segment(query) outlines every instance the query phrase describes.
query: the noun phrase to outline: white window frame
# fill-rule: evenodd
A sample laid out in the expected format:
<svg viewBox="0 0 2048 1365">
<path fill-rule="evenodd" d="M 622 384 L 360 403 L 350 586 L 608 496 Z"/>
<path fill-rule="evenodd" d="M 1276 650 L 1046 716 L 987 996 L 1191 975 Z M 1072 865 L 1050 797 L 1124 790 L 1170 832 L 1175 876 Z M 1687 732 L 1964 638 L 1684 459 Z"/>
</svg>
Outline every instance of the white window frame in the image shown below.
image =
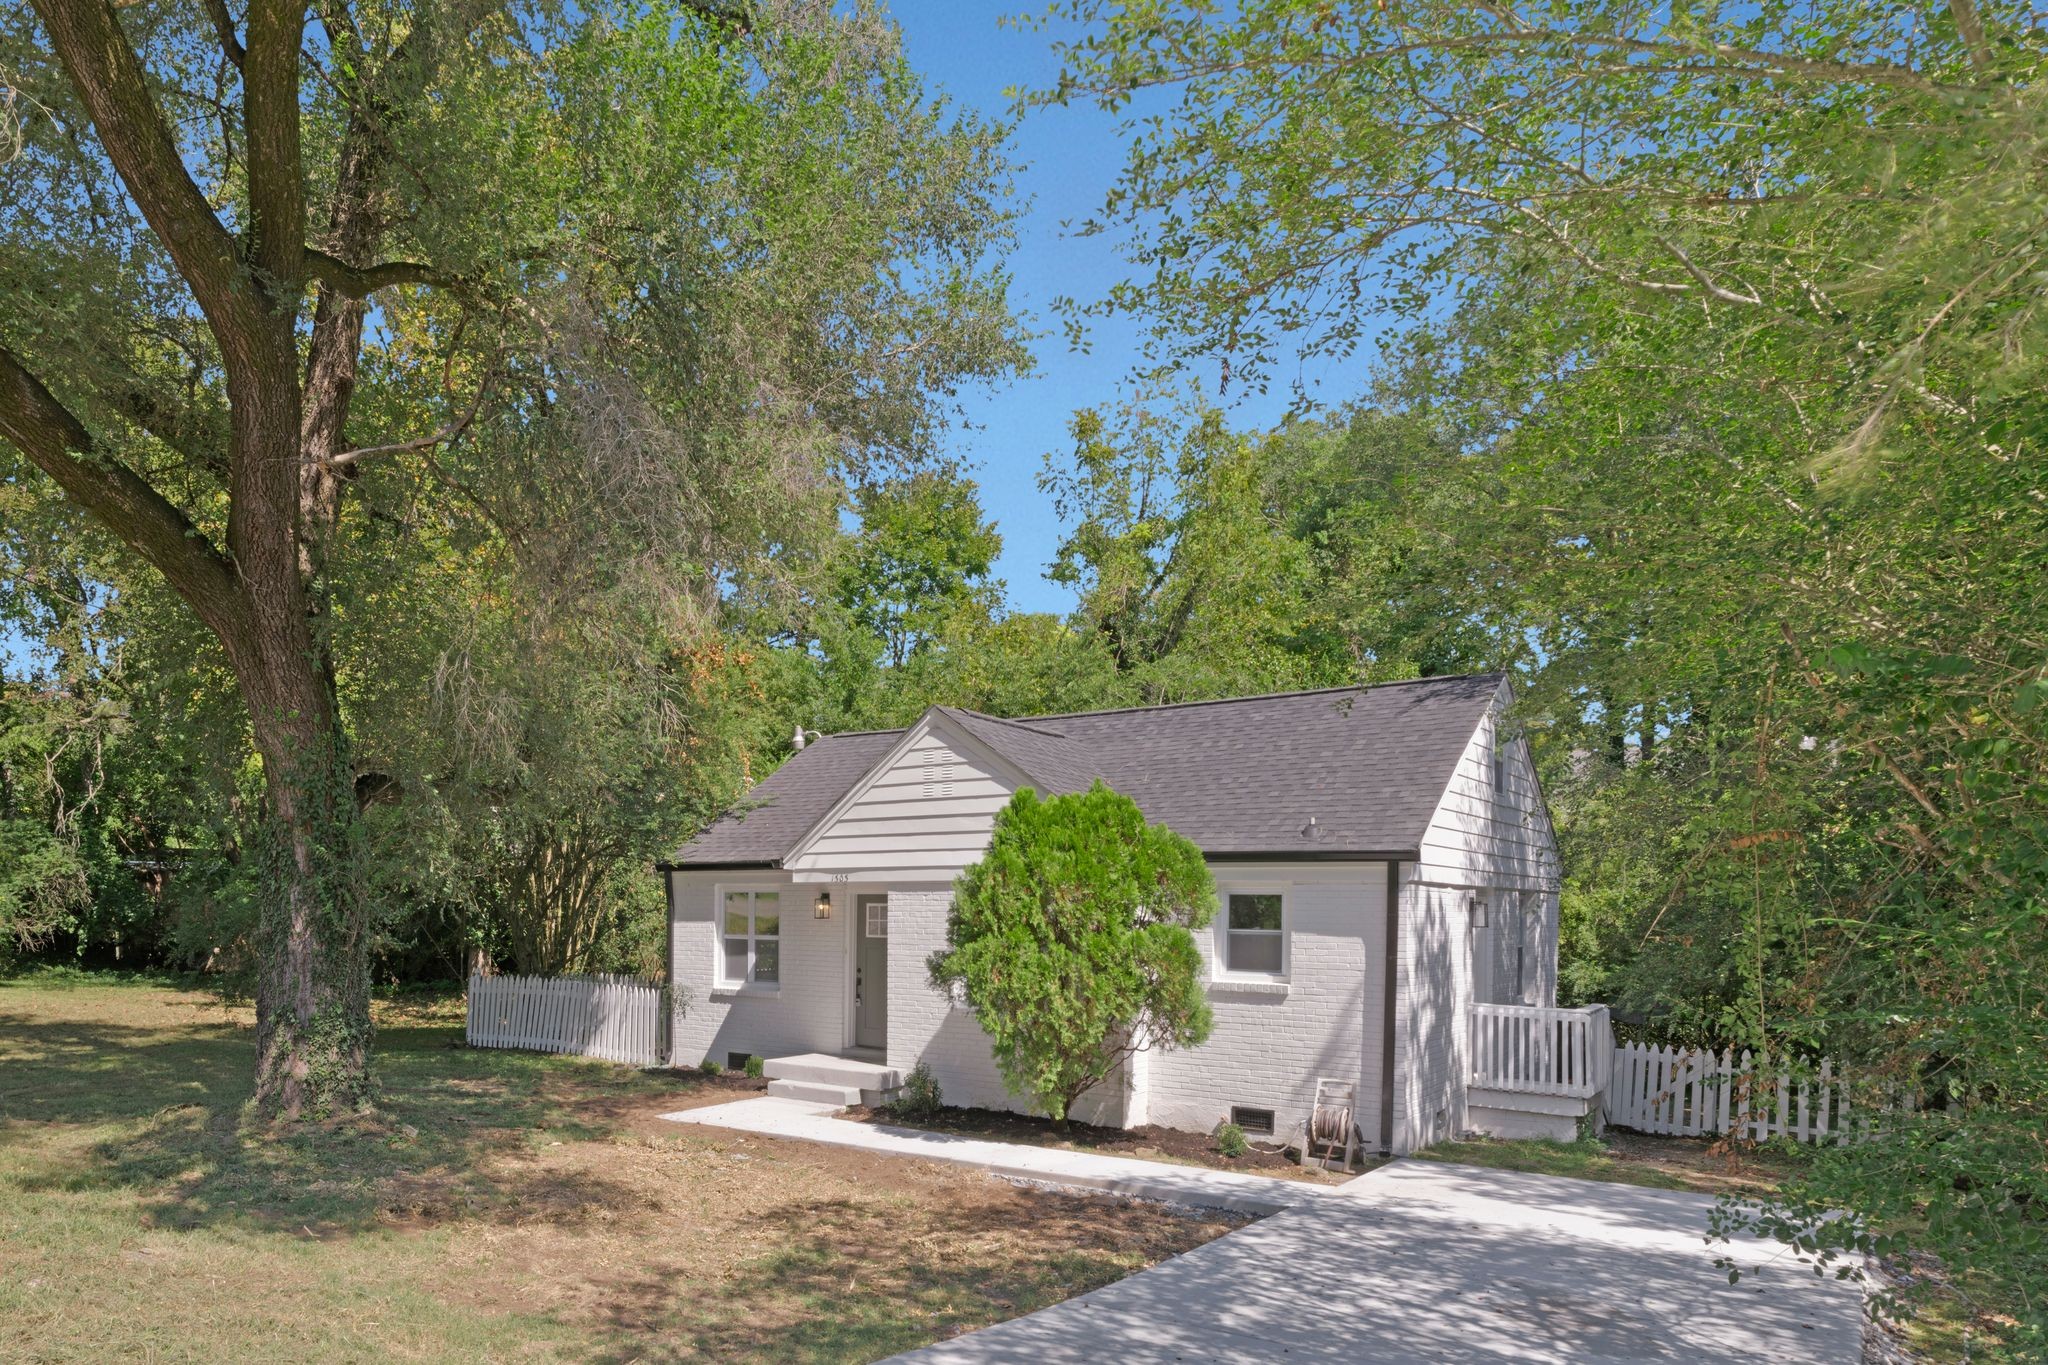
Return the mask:
<svg viewBox="0 0 2048 1365">
<path fill-rule="evenodd" d="M 1291 965 L 1292 914 L 1290 889 L 1282 884 L 1218 884 L 1219 909 L 1212 927 L 1215 966 L 1212 979 L 1225 982 L 1285 983 L 1290 979 Z M 1234 895 L 1271 895 L 1279 897 L 1281 905 L 1281 924 L 1279 932 L 1281 949 L 1279 970 L 1274 973 L 1233 970 L 1229 964 L 1229 921 L 1230 899 Z"/>
<path fill-rule="evenodd" d="M 788 957 L 780 951 L 788 937 L 780 933 L 781 920 L 788 918 L 792 886 L 780 884 L 718 884 L 714 886 L 713 951 L 713 980 L 720 991 L 767 995 L 779 994 Z M 732 894 L 748 894 L 747 977 L 737 980 L 727 976 L 725 963 L 726 917 L 727 896 Z M 778 977 L 772 983 L 752 980 L 756 961 L 756 944 L 763 938 L 777 943 Z M 778 897 L 778 932 L 774 935 L 761 935 L 756 932 L 758 917 L 758 897 L 762 894 L 772 894 Z"/>
</svg>

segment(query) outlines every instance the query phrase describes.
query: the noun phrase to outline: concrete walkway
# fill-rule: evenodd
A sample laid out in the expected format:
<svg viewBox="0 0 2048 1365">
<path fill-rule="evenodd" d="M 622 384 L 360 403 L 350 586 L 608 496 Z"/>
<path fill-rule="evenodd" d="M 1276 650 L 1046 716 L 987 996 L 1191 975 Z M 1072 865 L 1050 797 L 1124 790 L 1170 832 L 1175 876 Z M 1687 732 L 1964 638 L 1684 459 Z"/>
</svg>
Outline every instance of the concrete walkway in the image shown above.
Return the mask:
<svg viewBox="0 0 2048 1365">
<path fill-rule="evenodd" d="M 1711 1197 L 1411 1160 L 1393 1163 L 1347 1184 L 1337 1199 L 1317 1199 L 1229 1234 L 1117 1283 L 1027 1316 L 896 1358 L 917 1365 L 1021 1365 L 1025 1362 L 1345 1361 L 1352 1362 L 1855 1362 L 1861 1360 L 1862 1296 L 1857 1285 L 1817 1278 L 1766 1243 L 1702 1244 Z M 1722 1253 L 1763 1274 L 1732 1287 L 1714 1261 Z"/>
<path fill-rule="evenodd" d="M 919 1365 L 1024 1365 L 1028 1362 L 1489 1362 L 1856 1362 L 1861 1359 L 1862 1295 L 1858 1285 L 1816 1277 L 1770 1242 L 1704 1243 L 1711 1196 L 1410 1160 L 1397 1161 L 1342 1184 L 1327 1185 L 964 1138 L 839 1119 L 830 1106 L 769 1097 L 664 1115 L 669 1120 L 975 1166 L 1013 1178 L 1270 1216 L 1112 1285 L 1031 1314 L 896 1358 Z M 1732 1286 L 1715 1260 L 1722 1255 L 1759 1274 Z"/>
<path fill-rule="evenodd" d="M 768 1096 L 661 1115 L 666 1120 L 861 1149 L 865 1151 L 974 1166 L 1008 1178 L 1114 1193 L 1195 1207 L 1214 1208 L 1256 1215 L 1273 1214 L 1309 1200 L 1336 1197 L 1344 1185 L 1320 1184 L 1206 1168 L 977 1139 L 836 1118 L 836 1106 Z"/>
</svg>

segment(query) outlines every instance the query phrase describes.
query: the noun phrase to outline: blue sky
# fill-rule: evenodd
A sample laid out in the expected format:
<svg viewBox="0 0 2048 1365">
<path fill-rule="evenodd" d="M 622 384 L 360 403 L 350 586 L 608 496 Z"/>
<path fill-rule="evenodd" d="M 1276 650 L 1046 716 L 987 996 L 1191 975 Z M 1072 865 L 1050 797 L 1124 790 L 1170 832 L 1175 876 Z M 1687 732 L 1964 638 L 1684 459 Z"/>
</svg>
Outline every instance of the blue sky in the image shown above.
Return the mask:
<svg viewBox="0 0 2048 1365">
<path fill-rule="evenodd" d="M 1092 329 L 1090 354 L 1073 353 L 1051 305 L 1056 296 L 1095 299 L 1126 274 L 1114 236 L 1076 237 L 1063 224 L 1080 222 L 1097 209 L 1123 163 L 1119 119 L 1086 105 L 1034 113 L 1021 123 L 1013 141 L 1019 195 L 1028 200 L 1013 260 L 1013 303 L 1037 332 L 1035 372 L 994 393 L 966 395 L 967 419 L 975 429 L 955 432 L 950 452 L 967 460 L 983 487 L 983 504 L 999 524 L 1005 547 L 998 565 L 1014 609 L 1063 611 L 1072 606 L 1072 594 L 1042 578 L 1059 539 L 1059 527 L 1048 499 L 1035 487 L 1045 454 L 1066 449 L 1065 425 L 1076 408 L 1112 403 L 1139 356 L 1139 329 L 1120 320 Z M 963 104 L 1006 116 L 1011 86 L 1047 86 L 1058 73 L 1048 33 L 999 24 L 1016 7 L 1000 0 L 892 0 L 909 58 L 929 82 Z M 1232 414 L 1240 427 L 1277 422 L 1289 400 L 1282 383 L 1272 394 L 1237 397 Z M 1341 377 L 1321 386 L 1320 397 L 1333 400 L 1348 396 Z M 1216 374 L 1198 376 L 1213 398 Z"/>
</svg>

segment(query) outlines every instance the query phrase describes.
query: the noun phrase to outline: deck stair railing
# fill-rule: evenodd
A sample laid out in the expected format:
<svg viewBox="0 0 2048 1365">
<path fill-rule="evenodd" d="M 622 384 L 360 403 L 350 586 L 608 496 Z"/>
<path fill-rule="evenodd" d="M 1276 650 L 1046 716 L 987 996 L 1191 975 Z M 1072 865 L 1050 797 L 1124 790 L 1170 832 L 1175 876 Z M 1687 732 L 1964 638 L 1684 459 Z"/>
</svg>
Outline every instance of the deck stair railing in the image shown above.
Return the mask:
<svg viewBox="0 0 2048 1365">
<path fill-rule="evenodd" d="M 1607 1088 L 1613 1069 L 1614 1045 L 1608 1008 L 1604 1004 L 1567 1008 L 1497 1004 L 1474 1004 L 1471 1015 L 1474 1086 L 1508 1092 L 1576 1097 L 1595 1097 Z"/>
</svg>

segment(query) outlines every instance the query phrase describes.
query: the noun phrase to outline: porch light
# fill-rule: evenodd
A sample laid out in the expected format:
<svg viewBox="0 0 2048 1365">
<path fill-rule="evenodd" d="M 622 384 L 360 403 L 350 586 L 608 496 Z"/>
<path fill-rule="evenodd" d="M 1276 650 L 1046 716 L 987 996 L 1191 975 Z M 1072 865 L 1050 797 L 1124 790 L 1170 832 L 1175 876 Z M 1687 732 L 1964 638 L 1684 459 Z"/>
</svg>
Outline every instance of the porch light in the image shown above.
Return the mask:
<svg viewBox="0 0 2048 1365">
<path fill-rule="evenodd" d="M 819 893 L 814 904 L 814 915 L 817 920 L 829 920 L 832 912 L 832 897 L 830 891 L 826 890 Z"/>
<path fill-rule="evenodd" d="M 1475 897 L 1470 900 L 1470 922 L 1473 928 L 1486 928 L 1488 924 L 1488 910 L 1487 901 L 1483 898 Z"/>
</svg>

